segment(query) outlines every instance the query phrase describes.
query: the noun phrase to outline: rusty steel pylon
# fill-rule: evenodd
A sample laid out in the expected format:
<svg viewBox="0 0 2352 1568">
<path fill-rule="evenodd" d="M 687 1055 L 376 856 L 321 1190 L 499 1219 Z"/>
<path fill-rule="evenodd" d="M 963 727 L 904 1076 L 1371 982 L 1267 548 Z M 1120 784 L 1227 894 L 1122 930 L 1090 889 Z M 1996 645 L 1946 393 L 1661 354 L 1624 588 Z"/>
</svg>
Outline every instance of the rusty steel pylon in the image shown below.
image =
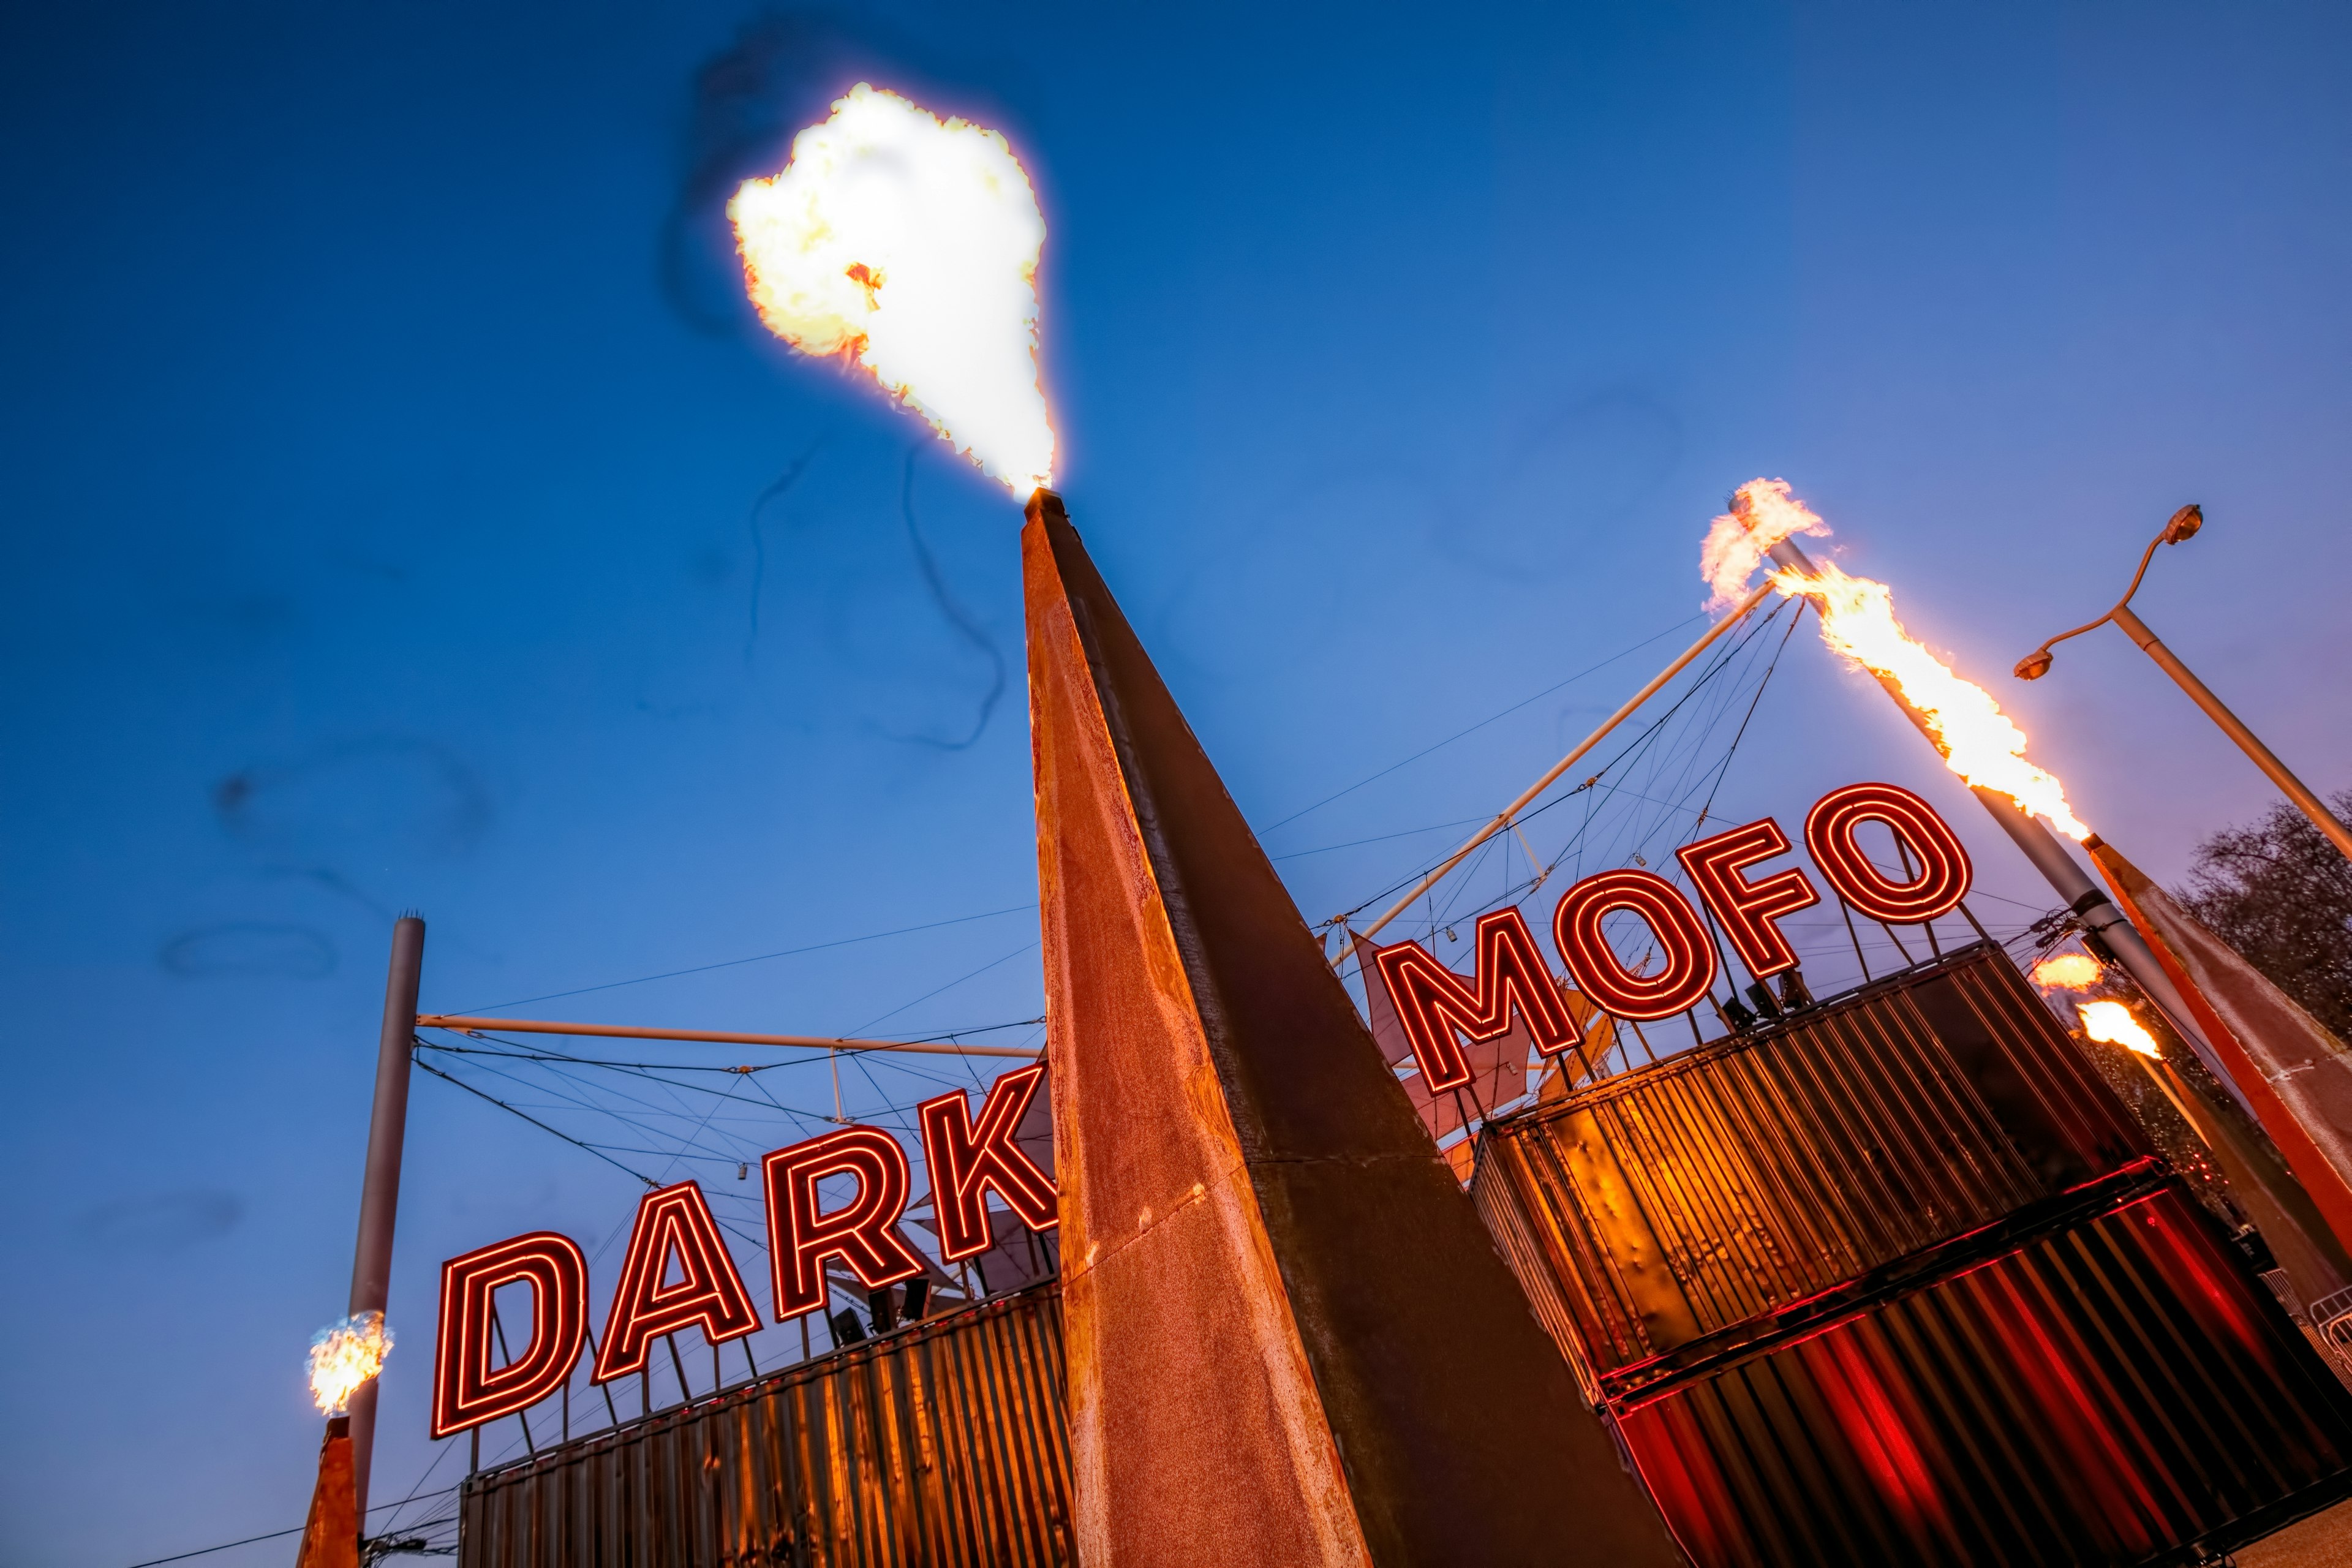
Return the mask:
<svg viewBox="0 0 2352 1568">
<path fill-rule="evenodd" d="M 1663 1523 L 1529 1307 L 1087 553 L 1056 497 L 1042 490 L 1030 501 L 1024 547 L 1044 942 L 1069 1349 L 1069 1409 L 1078 1556 L 1092 1568 L 1223 1559 L 1263 1564 L 1587 1563 L 1632 1568 L 1680 1563 Z"/>
</svg>

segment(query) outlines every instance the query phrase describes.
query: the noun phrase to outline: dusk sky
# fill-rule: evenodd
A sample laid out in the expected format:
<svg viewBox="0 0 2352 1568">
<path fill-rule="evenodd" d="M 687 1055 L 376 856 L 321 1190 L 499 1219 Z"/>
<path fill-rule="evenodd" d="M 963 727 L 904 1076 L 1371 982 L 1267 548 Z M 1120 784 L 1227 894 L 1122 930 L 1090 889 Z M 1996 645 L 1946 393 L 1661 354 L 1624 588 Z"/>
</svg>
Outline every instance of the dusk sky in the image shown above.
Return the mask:
<svg viewBox="0 0 2352 1568">
<path fill-rule="evenodd" d="M 867 386 L 770 338 L 743 300 L 723 205 L 859 79 L 1003 130 L 1044 203 L 1043 352 L 1072 517 L 1310 921 L 1360 904 L 1490 816 L 1702 627 L 1697 542 L 1740 481 L 1782 476 L 1832 523 L 1841 563 L 1892 584 L 1907 625 L 2014 713 L 2090 825 L 2160 879 L 2179 880 L 2200 836 L 2265 809 L 2268 784 L 2116 631 L 2077 638 L 2031 688 L 2007 672 L 2041 638 L 2105 611 L 2171 510 L 2201 501 L 2206 531 L 2157 560 L 2137 607 L 2315 787 L 2352 784 L 2345 433 L 2352 416 L 2352 12 L 2338 5 L 1241 6 L 903 5 L 813 13 L 744 6 L 11 6 L 0 26 L 5 567 L 0 939 L 10 1088 L 0 1124 L 9 1414 L 0 1450 L 0 1556 L 112 1568 L 300 1523 L 320 1439 L 302 1352 L 343 1307 L 392 919 L 425 914 L 425 1008 L 778 1033 L 916 1035 L 1031 1020 L 1041 1012 L 1015 501 Z M 413 1098 L 373 1496 L 404 1496 L 436 1465 L 425 1415 L 439 1260 L 529 1228 L 604 1239 L 635 1203 L 629 1178 L 436 1079 Z M 2052 900 L 1884 696 L 1819 647 L 1807 623 L 1724 787 L 1729 811 L 1795 822 L 1830 785 L 1887 778 L 1943 806 L 2014 926 Z M 887 1069 L 842 1079 L 851 1114 L 933 1090 Z M 823 1062 L 763 1078 L 787 1104 L 830 1099 Z M 223 1568 L 291 1561 L 289 1537 L 199 1560 Z M 1381 771 L 1555 686 L 1453 745 Z"/>
</svg>

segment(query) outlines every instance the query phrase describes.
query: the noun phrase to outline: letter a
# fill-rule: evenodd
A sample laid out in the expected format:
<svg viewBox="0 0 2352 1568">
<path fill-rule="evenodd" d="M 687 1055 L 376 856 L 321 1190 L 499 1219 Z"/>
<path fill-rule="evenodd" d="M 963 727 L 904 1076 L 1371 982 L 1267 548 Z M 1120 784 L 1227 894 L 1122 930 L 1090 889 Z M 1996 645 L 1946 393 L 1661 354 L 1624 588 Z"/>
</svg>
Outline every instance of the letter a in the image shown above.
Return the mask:
<svg viewBox="0 0 2352 1568">
<path fill-rule="evenodd" d="M 756 1331 L 759 1320 L 698 1184 L 691 1180 L 646 1193 L 641 1199 L 593 1380 L 600 1384 L 644 1370 L 654 1340 L 689 1326 L 699 1326 L 713 1345 Z M 674 1257 L 682 1276 L 676 1284 L 664 1283 Z"/>
</svg>

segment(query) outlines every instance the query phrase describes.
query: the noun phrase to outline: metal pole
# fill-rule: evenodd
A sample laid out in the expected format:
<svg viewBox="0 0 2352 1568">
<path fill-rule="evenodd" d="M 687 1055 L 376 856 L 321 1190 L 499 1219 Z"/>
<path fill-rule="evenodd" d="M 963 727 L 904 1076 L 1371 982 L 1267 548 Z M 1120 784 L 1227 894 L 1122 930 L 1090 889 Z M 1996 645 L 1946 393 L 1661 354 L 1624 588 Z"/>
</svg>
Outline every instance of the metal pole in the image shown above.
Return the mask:
<svg viewBox="0 0 2352 1568">
<path fill-rule="evenodd" d="M 2103 616 L 2052 637 L 2017 664 L 2012 673 L 2028 682 L 2042 678 L 2053 667 L 2054 645 L 2095 629 L 2111 621 L 2121 628 L 2170 676 L 2347 858 L 2352 858 L 2352 831 L 2270 751 L 2153 633 L 2129 606 L 2159 546 L 2183 542 L 2198 534 L 2203 525 L 2201 507 L 2192 503 L 2178 510 L 2145 551 L 2130 584 L 2114 607 Z"/>
<path fill-rule="evenodd" d="M 2183 997 L 2136 928 L 2063 846 L 2055 834 L 2000 792 L 1971 786 L 1971 792 L 2057 893 L 2085 931 L 2104 943 L 2204 1063 L 2243 1105 L 2243 1096 L 2203 1036 Z M 1782 540 L 1766 552 L 1775 564 L 1810 578 L 1817 574 L 1807 554 L 1791 540 Z M 1933 743 L 1934 738 L 1922 717 L 1882 679 L 1897 706 Z"/>
<path fill-rule="evenodd" d="M 395 922 L 379 1045 L 379 1053 L 349 1308 L 352 1316 L 386 1310 L 411 1068 L 410 1062 L 425 928 L 422 918 L 408 914 Z M 378 1381 L 373 1377 L 361 1384 L 349 1403 L 356 1507 L 364 1535 L 373 1434 L 376 1424 Z"/>
<path fill-rule="evenodd" d="M 477 1033 L 498 1031 L 688 1042 L 742 1044 L 795 1048 L 992 1057 L 1034 1060 L 1043 1054 L 1041 1049 L 967 1046 L 952 1042 L 909 1042 L 714 1031 L 700 1031 L 478 1016 L 415 1015 L 414 1026 Z"/>
<path fill-rule="evenodd" d="M 1481 845 L 1513 824 L 1517 815 L 1731 627 L 1740 622 L 1772 589 L 1769 581 L 1757 589 L 1731 613 L 1711 626 L 1704 635 L 1444 862 L 1418 882 L 1380 918 L 1355 934 L 1370 940 Z M 1330 962 L 1335 969 L 1342 965 L 1351 949 L 1347 947 Z"/>
<path fill-rule="evenodd" d="M 2352 832 L 2328 808 L 2154 633 L 2126 604 L 2111 612 L 2113 622 L 2158 663 L 2347 858 L 2352 858 Z"/>
</svg>

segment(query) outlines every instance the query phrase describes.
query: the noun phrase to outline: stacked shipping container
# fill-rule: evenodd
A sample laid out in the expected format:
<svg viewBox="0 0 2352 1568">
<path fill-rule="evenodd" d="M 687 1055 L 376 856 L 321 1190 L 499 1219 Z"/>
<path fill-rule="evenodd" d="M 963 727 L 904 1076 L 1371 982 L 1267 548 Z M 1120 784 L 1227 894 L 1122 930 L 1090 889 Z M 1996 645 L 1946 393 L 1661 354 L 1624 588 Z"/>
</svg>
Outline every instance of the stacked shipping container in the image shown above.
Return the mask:
<svg viewBox="0 0 2352 1568">
<path fill-rule="evenodd" d="M 1588 1086 L 1563 1101 L 1489 1126 L 1473 1193 L 1542 1318 L 1621 1433 L 1690 1555 L 1704 1568 L 1767 1563 L 2147 1563 L 2195 1560 L 2343 1495 L 2352 1458 L 2352 1404 L 2243 1259 L 2143 1143 L 2126 1112 L 2000 952 L 1980 945 L 1757 1031 Z"/>
</svg>

